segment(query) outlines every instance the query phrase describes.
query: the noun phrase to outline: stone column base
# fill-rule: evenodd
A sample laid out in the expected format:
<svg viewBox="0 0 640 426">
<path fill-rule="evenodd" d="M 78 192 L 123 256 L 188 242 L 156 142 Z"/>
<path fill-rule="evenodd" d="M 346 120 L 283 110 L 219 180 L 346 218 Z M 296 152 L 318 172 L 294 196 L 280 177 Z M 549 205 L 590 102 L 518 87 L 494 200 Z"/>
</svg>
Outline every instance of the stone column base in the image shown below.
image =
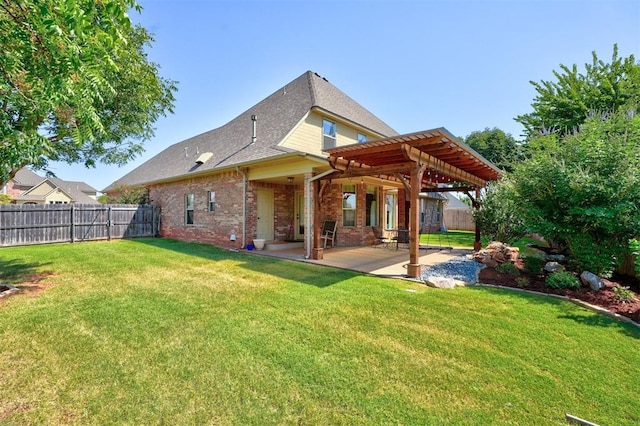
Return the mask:
<svg viewBox="0 0 640 426">
<path fill-rule="evenodd" d="M 419 264 L 408 264 L 407 267 L 407 273 L 409 277 L 414 278 L 420 278 L 421 276 L 421 265 Z"/>
<path fill-rule="evenodd" d="M 313 248 L 312 251 L 312 259 L 317 260 L 322 260 L 323 258 L 323 253 L 324 249 L 322 248 Z"/>
</svg>

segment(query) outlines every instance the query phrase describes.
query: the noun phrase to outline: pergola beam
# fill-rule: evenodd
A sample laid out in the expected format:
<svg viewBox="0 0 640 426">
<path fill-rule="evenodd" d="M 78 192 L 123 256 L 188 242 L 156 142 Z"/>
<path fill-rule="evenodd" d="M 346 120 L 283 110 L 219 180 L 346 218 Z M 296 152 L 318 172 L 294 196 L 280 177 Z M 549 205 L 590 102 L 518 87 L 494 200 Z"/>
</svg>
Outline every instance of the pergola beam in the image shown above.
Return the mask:
<svg viewBox="0 0 640 426">
<path fill-rule="evenodd" d="M 424 152 L 407 144 L 402 144 L 401 148 L 409 159 L 419 164 L 425 164 L 427 168 L 431 169 L 438 173 L 448 176 L 456 180 L 466 182 L 483 188 L 487 183 L 486 181 L 443 161 Z"/>
</svg>

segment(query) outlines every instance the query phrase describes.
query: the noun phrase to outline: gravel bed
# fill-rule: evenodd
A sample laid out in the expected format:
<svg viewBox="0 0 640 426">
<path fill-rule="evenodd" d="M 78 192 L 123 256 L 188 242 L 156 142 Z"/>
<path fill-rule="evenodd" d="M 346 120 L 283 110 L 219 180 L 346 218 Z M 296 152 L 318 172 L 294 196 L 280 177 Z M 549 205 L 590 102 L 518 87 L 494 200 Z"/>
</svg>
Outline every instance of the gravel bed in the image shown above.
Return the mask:
<svg viewBox="0 0 640 426">
<path fill-rule="evenodd" d="M 428 276 L 437 276 L 456 279 L 467 284 L 474 284 L 478 282 L 478 273 L 484 266 L 484 265 L 467 256 L 458 256 L 446 262 L 435 265 L 422 268 L 421 278 L 424 282 Z"/>
</svg>

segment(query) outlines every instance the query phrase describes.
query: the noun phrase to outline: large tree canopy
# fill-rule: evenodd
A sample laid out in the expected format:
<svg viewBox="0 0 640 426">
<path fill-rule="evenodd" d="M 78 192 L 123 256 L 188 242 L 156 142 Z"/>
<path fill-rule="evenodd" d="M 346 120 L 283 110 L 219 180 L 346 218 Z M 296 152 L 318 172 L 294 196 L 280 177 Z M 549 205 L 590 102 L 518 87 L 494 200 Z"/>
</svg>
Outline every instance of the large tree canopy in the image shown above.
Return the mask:
<svg viewBox="0 0 640 426">
<path fill-rule="evenodd" d="M 488 160 L 505 171 L 511 171 L 519 156 L 519 149 L 518 142 L 514 139 L 512 135 L 494 127 L 493 129 L 486 128 L 482 131 L 475 131 L 464 138 L 464 142 Z"/>
<path fill-rule="evenodd" d="M 153 135 L 153 124 L 158 117 L 172 111 L 176 83 L 158 76 L 157 65 L 148 60 L 145 50 L 152 41 L 152 37 L 143 27 L 132 24 L 127 14 L 128 9 L 141 10 L 134 0 L 79 0 L 71 1 L 49 0 L 0 0 L 0 186 L 26 164 L 44 168 L 49 161 L 83 162 L 88 168 L 98 162 L 110 164 L 124 164 L 142 151 L 142 144 Z"/>
<path fill-rule="evenodd" d="M 575 131 L 592 113 L 611 113 L 620 110 L 636 109 L 640 103 L 640 65 L 632 55 L 626 58 L 618 58 L 618 46 L 614 45 L 611 63 L 604 62 L 598 58 L 595 52 L 592 53 L 592 62 L 584 64 L 584 72 L 579 72 L 575 64 L 571 67 L 560 65 L 560 71 L 553 71 L 556 81 L 529 82 L 536 88 L 537 95 L 532 104 L 533 112 L 516 117 L 515 120 L 524 126 L 526 135 L 530 138 L 538 134 L 553 132 L 563 135 Z"/>
</svg>

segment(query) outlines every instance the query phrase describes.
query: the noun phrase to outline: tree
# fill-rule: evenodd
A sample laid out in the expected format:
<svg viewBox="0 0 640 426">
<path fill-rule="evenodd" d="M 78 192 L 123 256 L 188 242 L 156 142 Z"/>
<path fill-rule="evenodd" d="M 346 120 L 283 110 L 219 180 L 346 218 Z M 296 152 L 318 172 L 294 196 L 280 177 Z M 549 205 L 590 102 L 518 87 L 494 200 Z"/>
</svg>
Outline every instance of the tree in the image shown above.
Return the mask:
<svg viewBox="0 0 640 426">
<path fill-rule="evenodd" d="M 515 162 L 519 157 L 519 145 L 512 135 L 494 127 L 493 129 L 486 128 L 482 131 L 476 131 L 464 138 L 464 142 L 488 160 L 503 170 L 507 171 L 511 171 Z"/>
<path fill-rule="evenodd" d="M 61 2 L 57 0 L 0 0 L 0 151 L 0 186 L 11 178 L 26 164 L 45 169 L 49 161 L 81 162 L 90 168 L 98 162 L 122 165 L 143 151 L 143 143 L 153 136 L 153 124 L 159 116 L 172 112 L 176 83 L 159 76 L 156 64 L 149 62 L 145 50 L 152 43 L 152 37 L 143 27 L 132 24 L 127 15 L 128 9 L 142 10 L 134 0 L 81 0 Z"/>
<path fill-rule="evenodd" d="M 512 244 L 526 234 L 526 229 L 522 217 L 521 207 L 513 180 L 507 176 L 495 182 L 491 182 L 483 193 L 480 202 L 479 208 L 473 210 L 474 220 L 481 231 L 483 235 L 494 241 L 500 241 Z"/>
<path fill-rule="evenodd" d="M 605 276 L 611 273 L 618 264 L 622 254 L 629 251 L 629 240 L 636 237 L 640 224 L 640 163 L 640 117 L 633 112 L 620 111 L 614 114 L 595 115 L 587 119 L 577 132 L 563 136 L 553 135 L 542 136 L 532 142 L 538 149 L 533 150 L 531 158 L 517 166 L 512 175 L 515 188 L 514 196 L 522 207 L 520 211 L 526 228 L 547 238 L 565 243 L 578 269 L 586 269 Z"/>
<path fill-rule="evenodd" d="M 529 82 L 536 88 L 537 95 L 532 104 L 533 112 L 514 118 L 525 127 L 525 133 L 529 139 L 541 133 L 555 132 L 561 135 L 572 133 L 593 113 L 611 113 L 620 110 L 636 109 L 640 104 L 640 65 L 632 55 L 626 58 L 618 58 L 618 47 L 614 44 L 611 64 L 598 59 L 596 52 L 592 52 L 592 62 L 584 65 L 585 72 L 579 72 L 575 64 L 571 67 L 560 64 L 560 71 L 553 71 L 556 81 Z"/>
<path fill-rule="evenodd" d="M 115 184 L 115 190 L 109 195 L 101 195 L 98 199 L 99 202 L 105 204 L 147 204 L 150 202 L 148 189 L 144 187 L 133 187 L 125 185 Z"/>
</svg>

